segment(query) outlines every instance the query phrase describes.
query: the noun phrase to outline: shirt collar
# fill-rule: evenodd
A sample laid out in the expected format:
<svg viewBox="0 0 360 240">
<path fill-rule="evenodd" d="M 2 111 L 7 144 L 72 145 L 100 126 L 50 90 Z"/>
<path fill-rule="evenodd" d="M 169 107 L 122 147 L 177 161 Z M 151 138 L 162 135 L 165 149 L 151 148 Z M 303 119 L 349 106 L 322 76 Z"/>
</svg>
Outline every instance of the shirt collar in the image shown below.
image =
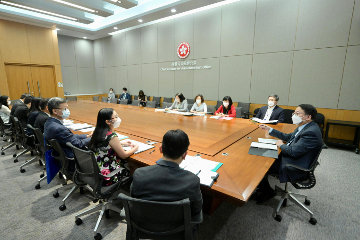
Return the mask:
<svg viewBox="0 0 360 240">
<path fill-rule="evenodd" d="M 273 107 L 268 106 L 268 109 L 272 109 L 270 110 L 276 109 L 274 108 L 278 105 L 274 105 Z"/>
<path fill-rule="evenodd" d="M 160 159 L 157 163 L 157 165 L 165 166 L 166 167 L 179 168 L 179 165 L 177 163 L 170 161 Z"/>
<path fill-rule="evenodd" d="M 298 128 L 298 132 L 302 131 L 305 127 L 305 126 L 309 124 L 310 122 L 307 123 L 299 127 Z"/>
</svg>

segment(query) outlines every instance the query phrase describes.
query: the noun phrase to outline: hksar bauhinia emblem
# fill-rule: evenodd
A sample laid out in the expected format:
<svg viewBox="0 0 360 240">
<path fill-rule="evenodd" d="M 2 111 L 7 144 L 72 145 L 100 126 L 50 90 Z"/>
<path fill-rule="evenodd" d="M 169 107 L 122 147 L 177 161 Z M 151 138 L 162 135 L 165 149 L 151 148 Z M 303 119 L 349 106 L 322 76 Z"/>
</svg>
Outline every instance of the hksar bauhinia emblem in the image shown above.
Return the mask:
<svg viewBox="0 0 360 240">
<path fill-rule="evenodd" d="M 177 49 L 177 53 L 179 57 L 179 58 L 184 59 L 189 55 L 190 51 L 190 47 L 188 43 L 186 42 L 181 42 Z"/>
</svg>

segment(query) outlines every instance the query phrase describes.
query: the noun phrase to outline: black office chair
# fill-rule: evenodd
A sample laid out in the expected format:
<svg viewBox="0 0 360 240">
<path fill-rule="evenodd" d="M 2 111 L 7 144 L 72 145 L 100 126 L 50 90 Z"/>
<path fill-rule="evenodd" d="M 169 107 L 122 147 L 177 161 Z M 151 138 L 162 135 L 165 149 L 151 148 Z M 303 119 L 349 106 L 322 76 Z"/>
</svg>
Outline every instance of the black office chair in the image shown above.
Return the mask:
<svg viewBox="0 0 360 240">
<path fill-rule="evenodd" d="M 128 100 L 126 99 L 121 99 L 119 103 L 119 104 L 126 105 L 128 104 Z"/>
<path fill-rule="evenodd" d="M 103 96 L 101 100 L 101 102 L 107 102 L 107 97 L 105 97 Z"/>
<path fill-rule="evenodd" d="M 74 172 L 69 171 L 69 167 L 70 161 L 74 161 L 74 159 L 68 158 L 64 152 L 60 145 L 56 139 L 52 139 L 48 140 L 45 136 L 47 143 L 51 148 L 53 150 L 51 155 L 61 164 L 61 168 L 59 172 L 64 182 L 60 187 L 56 188 L 54 194 L 53 192 L 53 197 L 55 198 L 59 197 L 59 189 L 63 188 L 63 187 L 68 185 L 68 183 L 68 181 L 73 180 L 73 178 Z M 87 189 L 91 191 L 92 190 L 85 185 L 87 184 L 75 183 L 77 182 L 73 182 L 69 184 L 70 185 L 74 185 L 62 201 L 63 201 L 63 203 L 59 208 L 60 211 L 64 211 L 66 208 L 65 202 L 70 196 L 73 193 L 78 189 L 80 188 L 80 194 L 83 194 L 83 187 L 89 188 Z"/>
<path fill-rule="evenodd" d="M 222 105 L 222 101 L 217 101 L 217 103 L 215 107 L 215 111 L 219 109 L 218 108 Z"/>
<path fill-rule="evenodd" d="M 325 118 L 323 114 L 319 113 L 318 112 L 314 121 L 316 123 L 317 123 L 321 131 L 323 137 L 324 132 L 325 122 Z"/>
<path fill-rule="evenodd" d="M 162 97 L 157 97 L 153 96 L 153 101 L 157 102 L 156 103 L 156 107 L 160 107 L 160 98 Z"/>
<path fill-rule="evenodd" d="M 163 102 L 172 103 L 172 98 L 164 97 L 163 100 Z"/>
<path fill-rule="evenodd" d="M 188 198 L 183 200 L 172 202 L 166 202 L 150 201 L 132 198 L 121 193 L 118 198 L 122 200 L 125 211 L 127 226 L 126 240 L 135 239 L 169 239 L 173 240 L 178 239 L 193 239 L 193 229 L 195 225 L 199 225 L 203 220 L 202 212 L 192 218 L 191 215 L 190 202 Z"/>
<path fill-rule="evenodd" d="M 292 116 L 295 111 L 290 109 L 284 109 L 284 123 L 288 123 L 290 124 L 294 123 L 292 121 Z"/>
<path fill-rule="evenodd" d="M 99 96 L 94 96 L 93 99 L 93 101 L 99 101 Z"/>
<path fill-rule="evenodd" d="M 236 113 L 236 118 L 241 118 L 242 114 L 242 107 L 235 107 Z"/>
<path fill-rule="evenodd" d="M 20 144 L 21 144 L 17 139 L 17 135 L 18 129 L 15 123 L 15 118 L 14 116 L 10 116 L 10 125 L 11 125 L 9 133 L 9 138 L 10 143 L 7 145 L 2 147 L 1 150 L 1 155 L 5 155 L 5 153 L 4 151 L 14 146 L 16 146 L 15 154 L 12 156 L 15 157 L 16 155 L 16 150 L 19 150 L 20 148 Z"/>
<path fill-rule="evenodd" d="M 295 193 L 288 191 L 288 182 L 286 182 L 284 190 L 279 187 L 275 185 L 276 196 L 281 196 L 280 201 L 276 209 L 274 209 L 273 215 L 274 219 L 280 222 L 282 219 L 281 215 L 278 214 L 281 207 L 287 205 L 287 198 L 294 203 L 302 209 L 310 214 L 310 218 L 309 222 L 314 225 L 318 222 L 314 217 L 312 212 L 305 206 L 306 205 L 310 205 L 311 202 L 308 199 L 306 195 Z M 309 169 L 302 168 L 298 166 L 290 164 L 285 165 L 285 169 L 289 178 L 291 179 L 290 173 L 295 171 L 299 172 L 306 173 L 306 177 L 296 180 L 291 180 L 290 183 L 297 189 L 310 189 L 314 187 L 316 183 L 316 179 L 314 173 L 315 169 L 319 164 L 318 159 L 323 149 L 327 149 L 328 148 L 324 143 L 313 161 Z M 295 196 L 302 197 L 306 199 L 303 205 Z"/>
<path fill-rule="evenodd" d="M 8 142 L 8 144 L 4 146 L 1 147 L 1 155 L 5 155 L 5 150 L 14 146 L 15 146 L 14 137 L 15 139 L 15 134 L 13 130 L 12 125 L 11 123 L 4 123 L 4 122 L 0 116 L 0 134 L 2 138 L 3 141 Z"/>
<path fill-rule="evenodd" d="M 121 213 L 121 208 L 115 204 L 122 202 L 117 197 L 121 190 L 122 186 L 129 183 L 131 179 L 129 176 L 130 172 L 124 168 L 119 168 L 107 175 L 102 175 L 97 163 L 94 153 L 91 151 L 87 151 L 74 147 L 69 141 L 66 145 L 72 148 L 74 154 L 74 158 L 76 166 L 76 170 L 74 176 L 74 180 L 77 185 L 81 185 L 88 184 L 92 189 L 90 192 L 94 195 L 96 199 L 95 201 L 100 200 L 98 205 L 80 213 L 75 216 L 75 221 L 76 225 L 82 224 L 82 219 L 79 217 L 96 211 L 101 210 L 100 215 L 97 221 L 96 225 L 94 229 L 94 238 L 97 240 L 102 239 L 101 233 L 97 233 L 97 229 L 102 219 L 104 212 L 107 219 L 109 216 L 109 210 L 112 210 Z M 111 177 L 120 172 L 120 176 L 118 176 L 118 182 L 114 184 L 106 186 L 102 185 L 105 177 Z"/>
<path fill-rule="evenodd" d="M 213 105 L 207 105 L 207 114 L 209 114 L 213 115 L 215 111 L 215 106 Z"/>
<path fill-rule="evenodd" d="M 140 100 L 133 100 L 131 105 L 135 106 L 139 106 L 140 104 Z"/>
<path fill-rule="evenodd" d="M 246 103 L 238 102 L 238 107 L 242 107 L 242 116 L 240 117 L 245 118 L 247 118 L 248 120 L 249 116 L 250 103 Z"/>
<path fill-rule="evenodd" d="M 173 104 L 174 103 L 164 102 L 163 101 L 161 109 L 162 108 L 163 109 L 171 107 Z"/>
<path fill-rule="evenodd" d="M 188 99 L 190 98 L 186 99 L 189 106 L 191 109 L 192 105 L 196 102 L 195 101 L 194 99 Z"/>
<path fill-rule="evenodd" d="M 147 101 L 146 106 L 147 107 L 152 108 L 156 108 L 156 101 Z"/>
</svg>

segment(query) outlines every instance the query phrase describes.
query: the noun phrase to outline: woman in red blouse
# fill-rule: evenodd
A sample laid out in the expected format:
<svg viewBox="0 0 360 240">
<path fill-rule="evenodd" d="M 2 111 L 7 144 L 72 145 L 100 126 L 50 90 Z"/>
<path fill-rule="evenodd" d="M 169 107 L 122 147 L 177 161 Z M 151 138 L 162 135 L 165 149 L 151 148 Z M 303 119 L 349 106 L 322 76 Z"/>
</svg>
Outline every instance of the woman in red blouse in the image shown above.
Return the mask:
<svg viewBox="0 0 360 240">
<path fill-rule="evenodd" d="M 226 117 L 236 117 L 236 110 L 232 103 L 232 100 L 230 96 L 225 96 L 223 99 L 223 104 L 219 107 L 215 113 L 215 115 L 218 115 Z"/>
</svg>

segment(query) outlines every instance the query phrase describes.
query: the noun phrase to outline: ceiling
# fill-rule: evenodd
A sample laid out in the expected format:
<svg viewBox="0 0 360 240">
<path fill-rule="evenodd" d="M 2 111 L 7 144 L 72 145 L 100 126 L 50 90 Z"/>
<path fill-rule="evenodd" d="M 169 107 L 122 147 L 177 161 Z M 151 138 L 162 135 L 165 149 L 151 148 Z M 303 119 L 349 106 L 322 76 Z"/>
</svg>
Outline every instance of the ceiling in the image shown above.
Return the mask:
<svg viewBox="0 0 360 240">
<path fill-rule="evenodd" d="M 108 36 L 115 33 L 147 25 L 164 20 L 223 5 L 240 0 L 138 0 L 0 0 L 0 19 L 14 21 L 59 30 L 58 34 L 82 38 L 92 39 L 92 40 Z"/>
</svg>

